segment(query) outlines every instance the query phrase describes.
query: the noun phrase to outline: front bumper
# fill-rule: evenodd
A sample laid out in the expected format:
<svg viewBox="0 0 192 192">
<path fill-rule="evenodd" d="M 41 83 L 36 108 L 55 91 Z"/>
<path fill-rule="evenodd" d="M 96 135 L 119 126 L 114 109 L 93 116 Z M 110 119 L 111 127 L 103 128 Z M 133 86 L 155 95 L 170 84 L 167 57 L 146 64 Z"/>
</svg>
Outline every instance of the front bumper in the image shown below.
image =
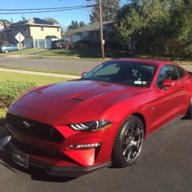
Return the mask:
<svg viewBox="0 0 192 192">
<path fill-rule="evenodd" d="M 39 160 L 28 154 L 24 153 L 19 149 L 11 142 L 11 138 L 9 136 L 5 136 L 7 137 L 1 138 L 1 143 L 3 143 L 3 145 L 1 149 L 2 150 L 6 153 L 7 153 L 9 157 L 13 160 L 13 157 L 15 157 L 15 155 L 20 155 L 21 158 L 21 154 L 26 156 L 27 158 L 27 163 L 19 163 L 14 160 L 16 164 L 18 164 L 23 167 L 26 168 L 27 168 L 30 166 L 34 166 L 44 170 L 48 175 L 60 176 L 73 177 L 78 177 L 92 172 L 104 167 L 107 167 L 111 165 L 111 162 L 104 163 L 97 165 L 89 166 L 85 167 L 79 166 L 58 166 L 55 164 L 48 163 L 44 161 Z"/>
<path fill-rule="evenodd" d="M 36 112 L 17 107 L 13 107 L 9 109 L 9 113 L 16 117 L 9 119 L 7 115 L 6 127 L 12 139 L 6 146 L 6 150 L 11 154 L 14 154 L 18 150 L 27 155 L 28 164 L 44 169 L 48 174 L 68 176 L 79 176 L 93 171 L 102 167 L 110 165 L 113 145 L 116 133 L 120 124 L 114 123 L 110 129 L 93 132 L 83 132 L 72 130 L 67 124 L 63 125 L 57 119 L 48 117 L 43 114 L 36 113 Z M 24 126 L 24 122 L 30 123 L 30 126 Z M 58 134 L 62 136 L 62 140 L 58 139 Z M 78 148 L 75 146 L 82 146 Z M 24 117 L 30 117 L 30 119 Z"/>
</svg>

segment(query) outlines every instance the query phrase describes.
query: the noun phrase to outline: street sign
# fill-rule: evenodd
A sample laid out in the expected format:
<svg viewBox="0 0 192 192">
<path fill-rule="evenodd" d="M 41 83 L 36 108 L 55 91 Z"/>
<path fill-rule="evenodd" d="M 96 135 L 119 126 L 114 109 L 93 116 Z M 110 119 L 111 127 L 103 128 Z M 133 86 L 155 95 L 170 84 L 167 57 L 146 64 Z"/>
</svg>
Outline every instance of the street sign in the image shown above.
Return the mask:
<svg viewBox="0 0 192 192">
<path fill-rule="evenodd" d="M 15 37 L 16 40 L 20 43 L 26 38 L 19 32 Z"/>
</svg>

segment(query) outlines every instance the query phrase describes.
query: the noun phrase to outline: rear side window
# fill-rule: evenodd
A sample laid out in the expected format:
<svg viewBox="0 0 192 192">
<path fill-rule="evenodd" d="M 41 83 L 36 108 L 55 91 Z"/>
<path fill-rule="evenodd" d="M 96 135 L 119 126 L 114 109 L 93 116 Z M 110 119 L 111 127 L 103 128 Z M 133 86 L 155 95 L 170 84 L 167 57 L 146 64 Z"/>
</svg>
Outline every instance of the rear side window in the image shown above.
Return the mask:
<svg viewBox="0 0 192 192">
<path fill-rule="evenodd" d="M 180 79 L 181 78 L 185 76 L 185 72 L 182 68 L 178 67 L 177 68 L 178 73 Z"/>
</svg>

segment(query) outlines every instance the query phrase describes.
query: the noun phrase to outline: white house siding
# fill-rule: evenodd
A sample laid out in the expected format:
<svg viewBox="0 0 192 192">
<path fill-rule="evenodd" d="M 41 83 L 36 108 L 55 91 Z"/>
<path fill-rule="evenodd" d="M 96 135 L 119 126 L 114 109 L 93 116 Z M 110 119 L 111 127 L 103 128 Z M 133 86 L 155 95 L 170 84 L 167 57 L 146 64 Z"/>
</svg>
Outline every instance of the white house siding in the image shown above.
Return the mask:
<svg viewBox="0 0 192 192">
<path fill-rule="evenodd" d="M 33 42 L 32 38 L 25 38 L 24 43 L 24 48 L 33 48 Z"/>
<path fill-rule="evenodd" d="M 49 48 L 47 49 L 51 48 L 51 44 L 52 40 L 50 39 L 34 39 L 33 42 L 33 47 L 36 48 Z"/>
<path fill-rule="evenodd" d="M 75 34 L 77 35 L 73 35 L 71 38 L 72 43 L 74 43 L 81 40 L 81 35 L 79 34 Z"/>
</svg>

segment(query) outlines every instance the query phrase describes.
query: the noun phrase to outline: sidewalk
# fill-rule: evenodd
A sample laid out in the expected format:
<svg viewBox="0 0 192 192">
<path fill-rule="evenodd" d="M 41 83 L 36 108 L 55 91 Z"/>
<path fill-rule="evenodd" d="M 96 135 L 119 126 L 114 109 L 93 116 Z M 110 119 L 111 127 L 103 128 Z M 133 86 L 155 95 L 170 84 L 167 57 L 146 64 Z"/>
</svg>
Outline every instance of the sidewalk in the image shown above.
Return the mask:
<svg viewBox="0 0 192 192">
<path fill-rule="evenodd" d="M 19 73 L 24 74 L 35 75 L 48 76 L 55 77 L 59 77 L 69 79 L 67 78 L 72 79 L 77 79 L 81 77 L 79 76 L 71 75 L 59 74 L 53 73 L 37 72 L 24 70 L 10 69 L 0 68 L 0 72 L 8 72 Z"/>
</svg>

